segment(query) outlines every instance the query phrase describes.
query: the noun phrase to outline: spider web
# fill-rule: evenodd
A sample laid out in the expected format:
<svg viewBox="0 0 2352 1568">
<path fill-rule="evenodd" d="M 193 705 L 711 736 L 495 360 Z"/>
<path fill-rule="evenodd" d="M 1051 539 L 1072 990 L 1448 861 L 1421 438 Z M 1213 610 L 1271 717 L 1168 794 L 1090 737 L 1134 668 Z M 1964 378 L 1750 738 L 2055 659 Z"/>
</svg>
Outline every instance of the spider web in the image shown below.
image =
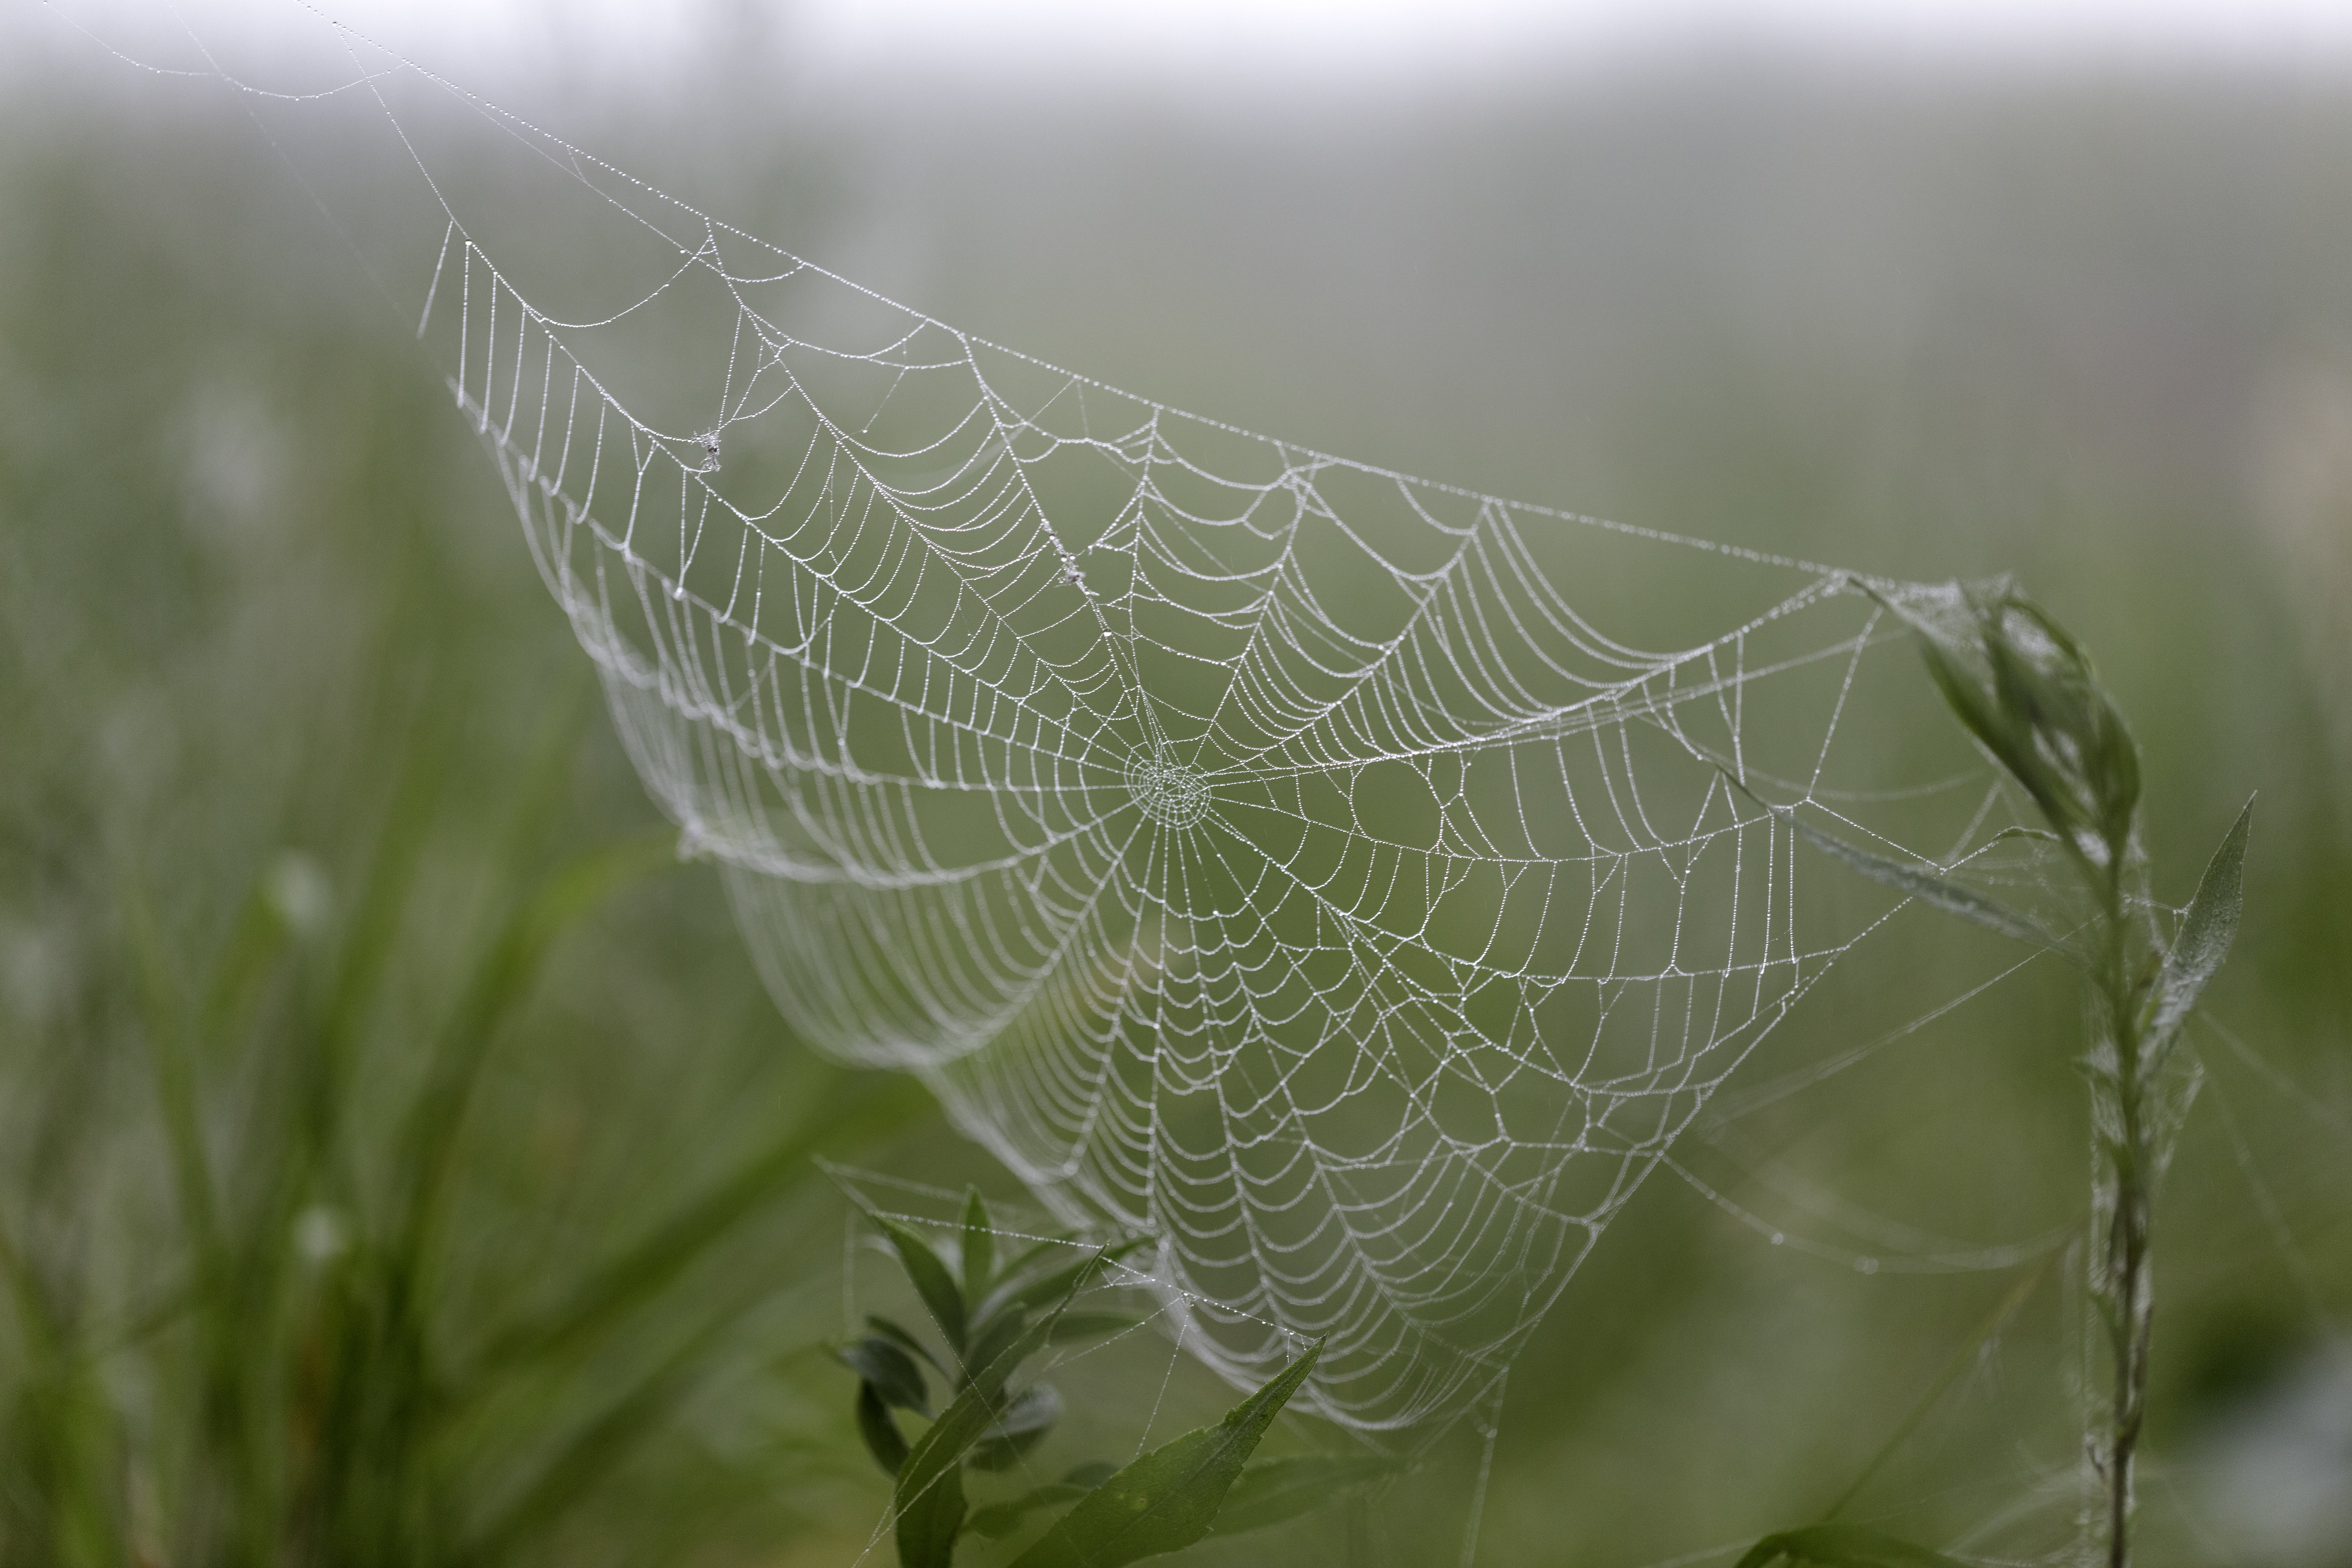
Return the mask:
<svg viewBox="0 0 2352 1568">
<path fill-rule="evenodd" d="M 547 584 L 598 669 L 627 753 L 690 849 L 720 864 L 741 931 L 781 1010 L 813 1046 L 843 1060 L 910 1072 L 1064 1224 L 1149 1235 L 1140 1268 L 1182 1345 L 1238 1383 L 1328 1341 L 1305 1404 L 1360 1430 L 1457 1416 L 1486 1394 L 1606 1227 L 1728 1076 L 1895 901 L 1801 854 L 1788 810 L 1825 811 L 1845 833 L 1957 855 L 1995 805 L 1983 772 L 1901 789 L 1873 746 L 1836 742 L 1917 696 L 1916 668 L 1881 601 L 1951 595 L 1519 503 L 1303 448 L 1129 394 L 954 329 L 715 219 L 346 34 L 343 78 L 310 93 L 246 91 L 272 110 L 345 108 L 389 128 L 432 216 L 413 276 L 394 279 L 498 467 Z M 465 102 L 529 153 L 530 199 L 467 197 L 407 123 L 402 92 Z"/>
</svg>

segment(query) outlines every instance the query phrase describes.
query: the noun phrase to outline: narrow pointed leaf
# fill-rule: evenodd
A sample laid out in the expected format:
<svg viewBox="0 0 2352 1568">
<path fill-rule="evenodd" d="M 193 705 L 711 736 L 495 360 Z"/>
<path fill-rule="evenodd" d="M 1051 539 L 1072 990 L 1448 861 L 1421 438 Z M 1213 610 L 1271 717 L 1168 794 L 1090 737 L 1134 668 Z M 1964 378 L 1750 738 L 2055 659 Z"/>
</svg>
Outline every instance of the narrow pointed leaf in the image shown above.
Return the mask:
<svg viewBox="0 0 2352 1568">
<path fill-rule="evenodd" d="M 1000 1539 L 1018 1530 L 1029 1513 L 1076 1500 L 1091 1489 L 1064 1481 L 1043 1485 L 1021 1496 L 973 1510 L 965 1528 L 990 1539 Z"/>
<path fill-rule="evenodd" d="M 1123 1333 L 1139 1326 L 1145 1320 L 1133 1314 L 1111 1310 L 1065 1311 L 1054 1323 L 1049 1339 L 1049 1343 L 1059 1344 L 1084 1339 Z"/>
<path fill-rule="evenodd" d="M 894 1491 L 895 1540 L 901 1568 L 950 1568 L 954 1544 L 963 1527 L 967 1508 L 962 1488 L 962 1465 L 967 1455 L 1003 1414 L 994 1391 L 1021 1362 L 1044 1347 L 1055 1313 L 1031 1325 L 992 1362 L 972 1367 L 964 1388 L 912 1446 Z M 1068 1298 L 1054 1303 L 1056 1312 Z"/>
<path fill-rule="evenodd" d="M 1016 1279 L 1000 1286 L 982 1306 L 978 1316 L 986 1319 L 1012 1305 L 1029 1310 L 1046 1302 L 1066 1300 L 1092 1285 L 1113 1263 L 1143 1245 L 1145 1238 L 1136 1237 L 1095 1251 L 1081 1262 L 1025 1282 Z"/>
<path fill-rule="evenodd" d="M 2020 757 L 2017 739 L 2000 721 L 2000 714 L 1976 678 L 1951 651 L 1931 637 L 1923 637 L 1920 643 L 1922 657 L 1936 685 L 1962 726 L 2014 775 L 2021 761 L 2031 767 L 2031 756 Z"/>
<path fill-rule="evenodd" d="M 929 1415 L 928 1392 L 919 1369 L 903 1348 L 890 1340 L 876 1334 L 851 1342 L 835 1351 L 835 1358 L 858 1374 L 887 1405 Z"/>
<path fill-rule="evenodd" d="M 968 1462 L 976 1468 L 992 1471 L 1008 1468 L 1039 1443 L 1062 1415 L 1066 1406 L 1057 1391 L 1047 1384 L 1034 1384 L 1013 1399 L 998 1420 L 973 1447 Z"/>
<path fill-rule="evenodd" d="M 993 1234 L 983 1199 L 975 1187 L 968 1192 L 962 1225 L 961 1262 L 964 1300 L 968 1309 L 976 1308 L 991 1283 L 993 1268 Z"/>
<path fill-rule="evenodd" d="M 1793 808 L 1767 803 L 1726 772 L 1725 778 L 1742 794 L 1783 822 L 1802 839 L 1860 873 L 1933 907 L 2007 936 L 2052 952 L 2074 961 L 2058 939 L 2027 916 L 1974 890 L 1919 868 L 1853 846 L 1803 821 Z"/>
<path fill-rule="evenodd" d="M 1013 1568 L 1112 1568 L 1187 1547 L 1204 1536 L 1266 1427 L 1311 1372 L 1323 1346 L 1318 1342 L 1213 1426 L 1185 1435 L 1126 1467 L 1097 1487 L 1015 1562 Z"/>
<path fill-rule="evenodd" d="M 998 1277 L 1000 1281 L 1009 1280 L 1024 1275 L 1042 1259 L 1053 1254 L 1066 1252 L 1074 1247 L 1082 1245 L 1069 1234 L 1058 1234 L 1038 1239 L 1016 1256 L 1000 1270 Z"/>
<path fill-rule="evenodd" d="M 996 1364 L 1007 1348 L 1025 1331 L 1030 1320 L 1027 1313 L 1018 1309 L 1008 1309 L 974 1321 L 971 1332 L 971 1343 L 966 1364 L 972 1369 Z M 1008 1365 L 1005 1370 L 1008 1373 L 1013 1369 Z"/>
<path fill-rule="evenodd" d="M 2057 939 L 2027 916 L 1987 896 L 1922 869 L 1856 847 L 1804 823 L 1790 808 L 1772 807 L 1776 814 L 1807 842 L 1868 878 L 1892 887 L 1926 904 L 2009 937 L 2065 956 L 2065 951 Z"/>
<path fill-rule="evenodd" d="M 894 1247 L 906 1273 L 952 1349 L 961 1356 L 966 1346 L 966 1314 L 962 1297 L 954 1279 L 937 1252 L 920 1237 L 889 1219 L 869 1211 L 868 1216 Z"/>
<path fill-rule="evenodd" d="M 973 1510 L 965 1529 L 993 1540 L 1001 1538 L 1019 1529 L 1027 1515 L 1043 1509 L 1060 1506 L 1080 1499 L 1116 1472 L 1117 1467 L 1108 1462 L 1095 1461 L 1072 1468 L 1057 1481 L 1040 1486 L 1019 1497 Z"/>
<path fill-rule="evenodd" d="M 908 1454 L 908 1447 L 889 1412 L 888 1405 L 872 1383 L 862 1381 L 856 1405 L 856 1418 L 859 1434 L 869 1452 L 885 1472 L 895 1477 L 901 1472 Z"/>
<path fill-rule="evenodd" d="M 1268 1527 L 1309 1512 L 1353 1488 L 1398 1473 L 1397 1462 L 1379 1456 L 1298 1456 L 1257 1462 L 1246 1466 L 1226 1496 L 1210 1528 L 1212 1535 L 1231 1535 Z"/>
<path fill-rule="evenodd" d="M 2149 1031 L 2148 1047 L 2152 1054 L 2163 1051 L 2229 954 L 2236 934 L 2242 911 L 2243 862 L 2251 825 L 2252 801 L 2242 810 L 2208 863 L 2164 966 L 2155 1018 Z"/>
<path fill-rule="evenodd" d="M 1966 1568 L 1950 1557 L 1880 1532 L 1853 1525 L 1827 1523 L 1767 1536 L 1740 1559 L 1736 1568 L 1764 1568 L 1784 1560 L 1792 1564 L 1817 1564 L 1826 1568 Z"/>
<path fill-rule="evenodd" d="M 875 1332 L 917 1355 L 945 1375 L 949 1375 L 948 1371 L 917 1336 L 895 1321 L 880 1316 L 868 1314 L 867 1324 Z"/>
</svg>

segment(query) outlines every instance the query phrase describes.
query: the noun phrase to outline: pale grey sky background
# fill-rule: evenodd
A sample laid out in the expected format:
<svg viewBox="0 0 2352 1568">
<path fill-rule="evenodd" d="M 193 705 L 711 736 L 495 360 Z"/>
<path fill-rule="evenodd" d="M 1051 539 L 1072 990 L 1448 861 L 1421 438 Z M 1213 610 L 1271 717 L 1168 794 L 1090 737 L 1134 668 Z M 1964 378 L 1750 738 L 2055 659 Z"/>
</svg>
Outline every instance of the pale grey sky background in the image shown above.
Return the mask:
<svg viewBox="0 0 2352 1568">
<path fill-rule="evenodd" d="M 694 58 L 713 30 L 756 39 L 790 75 L 848 82 L 867 72 L 937 72 L 1018 89 L 1041 80 L 1145 84 L 1160 90 L 1388 79 L 1467 87 L 1520 73 L 1601 68 L 1696 50 L 1742 47 L 1978 64 L 2258 61 L 2329 67 L 2352 60 L 2352 0 L 807 0 L 765 5 L 751 0 L 9 0 L 17 24 L 0 28 L 20 67 L 75 42 L 75 23 L 146 58 L 190 65 L 190 34 L 242 54 L 301 48 L 327 16 L 461 81 L 518 83 L 534 77 L 649 79 Z"/>
</svg>

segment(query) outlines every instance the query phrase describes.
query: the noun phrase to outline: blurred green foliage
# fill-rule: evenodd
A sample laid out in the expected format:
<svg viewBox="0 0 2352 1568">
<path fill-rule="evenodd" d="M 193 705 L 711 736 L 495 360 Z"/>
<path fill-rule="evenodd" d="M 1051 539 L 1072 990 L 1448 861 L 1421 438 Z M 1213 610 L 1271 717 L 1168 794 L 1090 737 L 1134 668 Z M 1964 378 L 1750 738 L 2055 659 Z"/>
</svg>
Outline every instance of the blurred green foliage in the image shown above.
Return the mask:
<svg viewBox="0 0 2352 1568">
<path fill-rule="evenodd" d="M 483 458 L 395 317 L 234 108 L 82 61 L 0 110 L 0 1553 L 12 1561 L 851 1562 L 887 1500 L 839 1396 L 839 1202 L 801 1156 L 821 1141 L 873 1166 L 955 1184 L 984 1170 L 908 1089 L 829 1068 L 789 1038 L 744 964 L 715 879 L 695 866 L 583 897 L 656 828 Z M 891 98 L 776 109 L 739 69 L 698 105 L 603 106 L 604 150 L 962 326 L 1214 416 L 1486 489 L 1909 578 L 2013 570 L 2091 649 L 2140 740 L 2155 863 L 2190 868 L 2260 788 L 2243 931 L 2194 1040 L 2210 1075 L 2166 1186 L 2143 1563 L 2201 1561 L 2197 1521 L 2231 1518 L 2231 1478 L 2331 1397 L 2352 1289 L 2352 88 L 2270 76 L 1902 82 L 1743 67 L 1472 104 L 1205 118 L 1148 104 Z M 1483 1509 L 1481 1563 L 1642 1563 L 1746 1544 L 1841 1495 L 2015 1277 L 1863 1271 L 1743 1228 L 1690 1185 L 1660 1178 L 1622 1216 L 1514 1371 Z M 2073 1222 L 2087 1195 L 2076 1024 L 2063 976 L 2029 973 L 1798 1094 L 1741 1101 L 1823 1047 L 1784 1029 L 1677 1157 L 1768 1225 L 1859 1257 L 2012 1242 Z M 2006 1531 L 2020 1504 L 2070 1495 L 2080 1313 L 2054 1283 L 2027 1300 L 1843 1516 L 1964 1554 L 2048 1545 Z M 1383 1501 L 1281 1541 L 1297 1563 L 1451 1561 L 1480 1458 L 1468 1434 Z M 1956 990 L 1944 936 L 1914 936 L 1901 994 L 1840 994 L 1853 1018 L 1913 1019 Z M 2322 1506 L 2305 1533 L 2242 1534 L 2249 1563 L 2338 1563 L 2352 1547 Z M 2350 1458 L 2288 1445 L 2324 1489 Z"/>
</svg>

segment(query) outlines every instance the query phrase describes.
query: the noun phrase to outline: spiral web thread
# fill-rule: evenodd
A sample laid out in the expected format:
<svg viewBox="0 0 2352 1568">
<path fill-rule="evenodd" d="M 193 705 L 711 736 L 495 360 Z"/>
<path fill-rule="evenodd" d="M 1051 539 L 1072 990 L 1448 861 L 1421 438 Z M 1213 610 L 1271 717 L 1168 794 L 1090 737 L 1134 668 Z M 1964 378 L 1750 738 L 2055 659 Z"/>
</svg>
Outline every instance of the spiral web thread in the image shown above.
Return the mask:
<svg viewBox="0 0 2352 1568">
<path fill-rule="evenodd" d="M 1472 1411 L 1626 1201 L 1736 1067 L 1895 901 L 1800 898 L 1817 878 L 1781 814 L 1799 805 L 1891 845 L 1872 812 L 1927 798 L 1955 805 L 1964 845 L 1993 805 L 1982 776 L 1895 791 L 1835 744 L 1899 641 L 1879 600 L 1947 594 L 1522 504 L 1311 451 L 1134 396 L 955 330 L 702 214 L 406 64 L 373 58 L 330 90 L 257 99 L 379 109 L 429 190 L 436 236 L 418 321 L 501 473 L 545 580 L 601 673 L 621 738 L 659 806 L 723 869 L 741 930 L 780 1007 L 810 1043 L 843 1060 L 910 1071 L 1066 1225 L 1148 1233 L 1157 1248 L 1134 1258 L 1181 1343 L 1236 1383 L 1262 1376 L 1311 1337 L 1328 1345 L 1302 1403 L 1360 1430 L 1405 1428 Z M 392 103 L 400 88 L 457 97 L 546 162 L 546 199 L 522 216 L 594 261 L 592 289 L 554 260 L 495 260 L 512 206 L 468 205 L 411 140 Z"/>
</svg>

